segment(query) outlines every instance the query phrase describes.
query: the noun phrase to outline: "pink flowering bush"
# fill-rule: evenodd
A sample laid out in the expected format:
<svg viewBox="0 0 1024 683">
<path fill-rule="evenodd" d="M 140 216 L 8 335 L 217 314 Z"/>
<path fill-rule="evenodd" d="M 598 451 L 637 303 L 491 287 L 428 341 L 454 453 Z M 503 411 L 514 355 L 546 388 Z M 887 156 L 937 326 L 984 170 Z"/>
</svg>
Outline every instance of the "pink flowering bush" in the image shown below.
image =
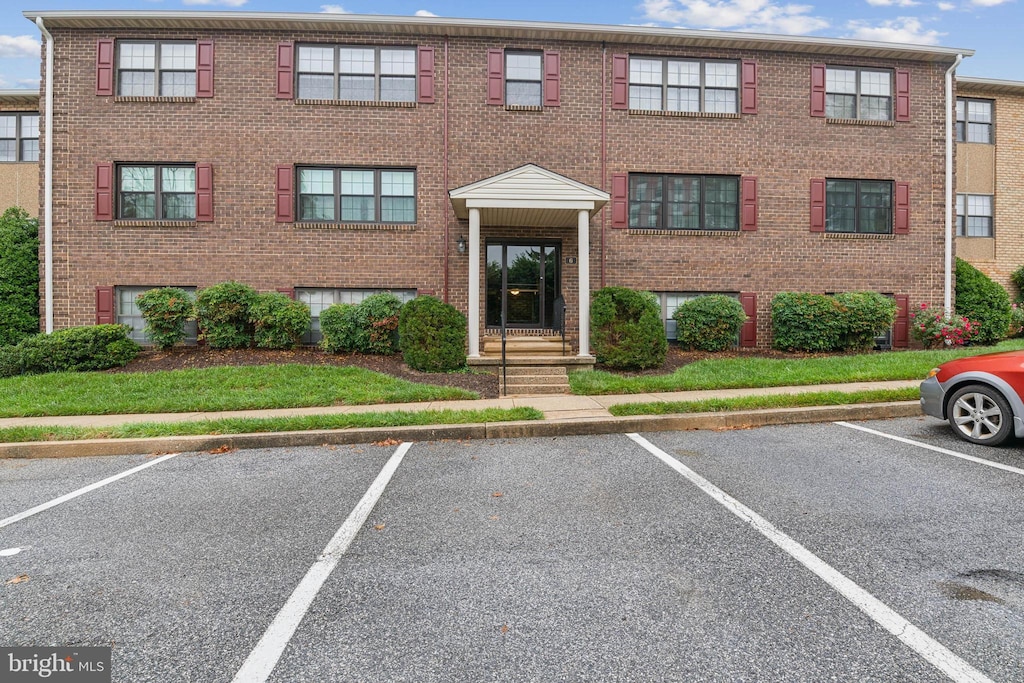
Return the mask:
<svg viewBox="0 0 1024 683">
<path fill-rule="evenodd" d="M 1008 337 L 1014 337 L 1021 336 L 1022 332 L 1024 332 L 1024 305 L 1016 303 L 1013 303 L 1011 309 L 1010 323 L 1008 333 Z"/>
<path fill-rule="evenodd" d="M 946 346 L 961 346 L 975 338 L 980 333 L 980 327 L 976 321 L 971 321 L 967 317 L 954 315 L 947 317 L 942 309 L 929 307 L 927 303 L 922 303 L 919 310 L 915 313 L 910 313 L 910 328 L 911 336 L 918 341 L 926 348 L 936 348 Z"/>
</svg>

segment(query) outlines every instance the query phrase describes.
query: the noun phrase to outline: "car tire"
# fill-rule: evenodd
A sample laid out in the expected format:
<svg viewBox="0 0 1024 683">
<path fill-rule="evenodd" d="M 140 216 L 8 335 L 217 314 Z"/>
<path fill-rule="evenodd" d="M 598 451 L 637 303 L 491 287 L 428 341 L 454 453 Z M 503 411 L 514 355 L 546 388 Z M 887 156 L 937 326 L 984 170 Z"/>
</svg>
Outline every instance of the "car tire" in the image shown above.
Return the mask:
<svg viewBox="0 0 1024 683">
<path fill-rule="evenodd" d="M 994 446 L 1002 443 L 1013 433 L 1013 413 L 1009 404 L 1001 393 L 990 386 L 979 384 L 973 384 L 961 388 L 951 396 L 947 409 L 948 421 L 957 436 L 971 443 Z"/>
</svg>

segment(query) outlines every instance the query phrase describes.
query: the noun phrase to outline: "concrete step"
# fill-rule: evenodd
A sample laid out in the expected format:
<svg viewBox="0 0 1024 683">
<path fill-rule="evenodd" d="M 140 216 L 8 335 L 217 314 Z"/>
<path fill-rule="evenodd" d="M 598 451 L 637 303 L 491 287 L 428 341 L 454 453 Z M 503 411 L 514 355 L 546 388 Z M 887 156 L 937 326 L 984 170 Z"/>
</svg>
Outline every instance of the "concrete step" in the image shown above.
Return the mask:
<svg viewBox="0 0 1024 683">
<path fill-rule="evenodd" d="M 506 343 L 506 356 L 528 355 L 537 356 L 561 356 L 563 352 L 563 345 L 560 337 L 508 337 Z M 502 343 L 500 337 L 484 337 L 481 346 L 481 352 L 488 356 L 493 355 L 500 356 L 502 349 Z M 572 351 L 567 343 L 564 348 L 567 354 Z"/>
<path fill-rule="evenodd" d="M 562 395 L 570 393 L 568 385 L 560 385 L 514 384 L 510 383 L 506 390 L 501 391 L 502 396 L 529 395 Z"/>
<path fill-rule="evenodd" d="M 505 373 L 498 367 L 499 383 L 499 389 L 503 395 L 569 394 L 570 390 L 566 369 L 561 366 L 519 366 L 507 368 Z"/>
<path fill-rule="evenodd" d="M 540 377 L 544 376 L 549 377 L 564 377 L 568 375 L 564 366 L 509 366 L 506 370 L 508 378 L 517 377 Z"/>
</svg>

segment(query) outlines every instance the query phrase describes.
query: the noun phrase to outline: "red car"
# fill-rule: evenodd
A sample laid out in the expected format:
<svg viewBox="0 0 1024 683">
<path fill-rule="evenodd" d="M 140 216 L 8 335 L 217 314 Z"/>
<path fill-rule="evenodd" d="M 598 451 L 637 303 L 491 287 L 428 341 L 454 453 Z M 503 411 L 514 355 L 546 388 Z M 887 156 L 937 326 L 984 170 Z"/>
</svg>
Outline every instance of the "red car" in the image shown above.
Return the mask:
<svg viewBox="0 0 1024 683">
<path fill-rule="evenodd" d="M 930 372 L 929 376 L 921 385 L 921 405 L 925 414 L 942 419 L 948 420 L 957 436 L 975 444 L 1000 445 L 1012 434 L 1019 438 L 1024 436 L 1024 351 L 1010 351 L 962 358 L 947 362 Z"/>
</svg>

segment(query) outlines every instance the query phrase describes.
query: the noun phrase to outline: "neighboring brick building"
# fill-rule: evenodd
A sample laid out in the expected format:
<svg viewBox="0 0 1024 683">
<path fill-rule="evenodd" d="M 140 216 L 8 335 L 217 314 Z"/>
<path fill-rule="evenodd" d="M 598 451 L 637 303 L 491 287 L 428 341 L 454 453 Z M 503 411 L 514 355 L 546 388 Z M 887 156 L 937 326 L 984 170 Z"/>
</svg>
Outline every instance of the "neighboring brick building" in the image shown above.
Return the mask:
<svg viewBox="0 0 1024 683">
<path fill-rule="evenodd" d="M 892 341 L 905 345 L 907 304 L 942 301 L 944 244 L 944 75 L 957 55 L 951 49 L 824 39 L 651 28 L 432 18 L 310 14 L 57 11 L 25 14 L 43 19 L 54 40 L 55 326 L 131 318 L 134 288 L 162 285 L 201 287 L 229 279 L 293 293 L 315 309 L 380 289 L 437 294 L 469 314 L 471 356 L 502 318 L 523 335 L 550 332 L 564 296 L 570 342 L 585 356 L 589 292 L 606 283 L 658 292 L 666 312 L 692 294 L 722 292 L 739 296 L 751 317 L 740 344 L 759 347 L 770 344 L 770 300 L 778 291 L 878 291 L 896 296 L 903 312 Z"/>
<path fill-rule="evenodd" d="M 1013 297 L 1018 293 L 1009 276 L 1024 264 L 1024 115 L 1024 82 L 964 77 L 957 77 L 957 224 L 956 253 L 1004 286 Z"/>
<path fill-rule="evenodd" d="M 39 215 L 40 180 L 39 167 L 39 94 L 37 90 L 14 89 L 0 90 L 0 212 L 15 205 L 21 207 L 34 217 Z"/>
</svg>

